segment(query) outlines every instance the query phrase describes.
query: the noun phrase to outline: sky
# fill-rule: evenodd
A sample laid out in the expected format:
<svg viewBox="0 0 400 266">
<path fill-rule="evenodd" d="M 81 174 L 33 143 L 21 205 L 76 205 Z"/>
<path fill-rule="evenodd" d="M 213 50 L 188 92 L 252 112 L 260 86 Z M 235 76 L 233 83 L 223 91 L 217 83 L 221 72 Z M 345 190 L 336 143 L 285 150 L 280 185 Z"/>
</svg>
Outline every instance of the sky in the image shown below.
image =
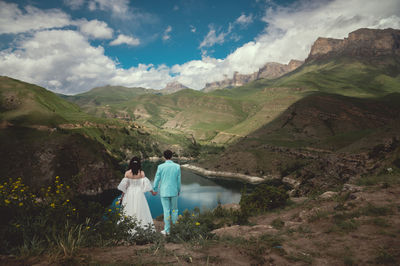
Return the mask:
<svg viewBox="0 0 400 266">
<path fill-rule="evenodd" d="M 292 59 L 304 60 L 308 55 L 312 44 L 318 37 L 345 38 L 351 32 L 360 28 L 391 28 L 400 29 L 400 1 L 394 0 L 186 0 L 0 0 L 0 74 L 42 86 L 54 92 L 71 95 L 87 91 L 95 87 L 109 85 L 162 89 L 170 82 L 177 81 L 190 88 L 198 90 L 204 88 L 206 83 L 232 77 L 233 73 L 251 74 L 268 62 L 276 62 L 286 64 Z"/>
</svg>

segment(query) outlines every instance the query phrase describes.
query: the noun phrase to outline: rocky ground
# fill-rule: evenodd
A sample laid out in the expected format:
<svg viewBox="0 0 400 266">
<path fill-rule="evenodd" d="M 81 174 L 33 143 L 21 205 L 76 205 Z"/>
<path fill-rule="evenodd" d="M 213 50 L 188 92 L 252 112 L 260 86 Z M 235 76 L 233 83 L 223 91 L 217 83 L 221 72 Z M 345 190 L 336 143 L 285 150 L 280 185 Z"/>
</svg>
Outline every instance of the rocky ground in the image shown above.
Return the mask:
<svg viewBox="0 0 400 266">
<path fill-rule="evenodd" d="M 192 243 L 166 243 L 137 246 L 125 246 L 81 249 L 74 258 L 61 258 L 44 256 L 26 259 L 2 256 L 0 260 L 0 265 L 67 265 L 71 264 L 96 265 L 160 265 L 164 264 L 183 265 L 191 264 L 198 265 L 380 265 L 400 265 L 400 186 L 397 181 L 396 184 L 380 183 L 370 186 L 361 186 L 346 184 L 340 192 L 327 192 L 315 198 L 291 198 L 292 202 L 284 209 L 251 217 L 250 225 L 242 226 L 236 225 L 215 230 L 216 239 L 199 241 Z M 158 230 L 163 225 L 156 221 Z"/>
</svg>

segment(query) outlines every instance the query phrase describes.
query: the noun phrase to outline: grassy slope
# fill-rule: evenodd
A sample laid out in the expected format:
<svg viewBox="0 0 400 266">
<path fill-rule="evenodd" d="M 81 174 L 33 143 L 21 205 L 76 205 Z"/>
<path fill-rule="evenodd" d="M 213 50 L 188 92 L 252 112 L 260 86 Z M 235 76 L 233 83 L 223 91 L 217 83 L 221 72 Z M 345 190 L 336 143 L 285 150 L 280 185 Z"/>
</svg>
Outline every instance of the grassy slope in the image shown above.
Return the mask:
<svg viewBox="0 0 400 266">
<path fill-rule="evenodd" d="M 79 103 L 84 110 L 98 117 L 116 117 L 128 119 L 134 119 L 154 129 L 161 139 L 171 134 L 177 136 L 168 140 L 171 140 L 186 138 L 192 134 L 205 143 L 213 142 L 222 143 L 231 142 L 249 134 L 263 125 L 270 122 L 288 108 L 291 104 L 315 91 L 325 92 L 357 97 L 375 97 L 398 91 L 400 86 L 399 65 L 398 59 L 388 58 L 380 58 L 368 61 L 351 58 L 337 58 L 327 61 L 309 62 L 295 71 L 275 80 L 261 79 L 237 88 L 218 90 L 207 94 L 191 90 L 185 90 L 169 95 L 140 94 L 134 95 L 123 94 L 120 98 L 117 88 L 109 87 L 107 93 L 94 90 L 89 93 L 90 97 L 85 98 L 85 102 Z M 107 96 L 100 105 L 90 100 L 101 98 L 103 94 Z"/>
<path fill-rule="evenodd" d="M 139 125 L 115 119 L 106 119 L 92 116 L 82 111 L 78 106 L 63 99 L 41 87 L 6 77 L 0 77 L 0 121 L 1 157 L 5 159 L 0 162 L 2 169 L 9 169 L 0 173 L 3 175 L 28 177 L 28 169 L 32 169 L 32 175 L 39 179 L 43 176 L 62 174 L 63 168 L 57 166 L 77 163 L 74 167 L 65 166 L 71 170 L 68 174 L 86 173 L 90 167 L 99 167 L 104 168 L 104 175 L 108 175 L 118 169 L 115 165 L 115 160 L 120 161 L 129 159 L 134 154 L 144 156 L 151 156 L 158 155 L 160 147 L 149 133 Z M 59 159 L 66 150 L 73 146 L 73 143 L 77 143 L 66 161 Z M 24 158 L 25 163 L 18 165 L 16 158 Z M 85 152 L 92 149 L 96 150 L 86 157 Z M 10 161 L 4 158 L 14 158 Z M 53 169 L 58 169 L 56 174 Z M 71 142 L 70 147 L 67 142 Z"/>
<path fill-rule="evenodd" d="M 393 92 L 399 92 L 400 78 L 400 59 L 383 57 L 384 58 L 378 58 L 368 61 L 366 59 L 348 58 L 339 57 L 327 60 L 310 62 L 304 65 L 295 71 L 278 79 L 271 82 L 266 82 L 267 86 L 288 87 L 301 87 L 306 89 L 339 94 L 356 97 L 372 97 L 381 96 Z"/>
</svg>

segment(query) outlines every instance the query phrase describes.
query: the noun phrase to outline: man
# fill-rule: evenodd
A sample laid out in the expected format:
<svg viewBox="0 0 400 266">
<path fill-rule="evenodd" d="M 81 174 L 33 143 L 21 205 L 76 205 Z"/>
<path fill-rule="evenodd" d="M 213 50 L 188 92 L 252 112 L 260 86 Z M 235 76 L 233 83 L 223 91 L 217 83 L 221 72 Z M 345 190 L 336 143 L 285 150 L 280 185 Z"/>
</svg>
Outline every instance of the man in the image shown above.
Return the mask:
<svg viewBox="0 0 400 266">
<path fill-rule="evenodd" d="M 180 193 L 181 185 L 181 174 L 180 165 L 175 163 L 171 160 L 172 156 L 172 151 L 166 150 L 164 153 L 164 157 L 166 161 L 158 166 L 155 178 L 154 184 L 153 191 L 158 192 L 160 186 L 160 196 L 164 214 L 164 230 L 160 232 L 165 235 L 170 233 L 170 226 L 171 218 L 174 225 L 178 218 L 178 197 Z"/>
</svg>

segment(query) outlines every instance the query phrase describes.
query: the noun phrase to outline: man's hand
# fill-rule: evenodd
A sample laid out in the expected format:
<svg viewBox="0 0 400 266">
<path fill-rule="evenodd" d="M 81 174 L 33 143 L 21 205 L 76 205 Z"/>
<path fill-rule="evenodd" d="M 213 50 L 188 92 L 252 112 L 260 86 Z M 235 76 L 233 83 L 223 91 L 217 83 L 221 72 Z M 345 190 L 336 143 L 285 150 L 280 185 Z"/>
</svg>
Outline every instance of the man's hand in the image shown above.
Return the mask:
<svg viewBox="0 0 400 266">
<path fill-rule="evenodd" d="M 153 196 L 157 195 L 157 192 L 151 191 L 151 193 Z"/>
</svg>

